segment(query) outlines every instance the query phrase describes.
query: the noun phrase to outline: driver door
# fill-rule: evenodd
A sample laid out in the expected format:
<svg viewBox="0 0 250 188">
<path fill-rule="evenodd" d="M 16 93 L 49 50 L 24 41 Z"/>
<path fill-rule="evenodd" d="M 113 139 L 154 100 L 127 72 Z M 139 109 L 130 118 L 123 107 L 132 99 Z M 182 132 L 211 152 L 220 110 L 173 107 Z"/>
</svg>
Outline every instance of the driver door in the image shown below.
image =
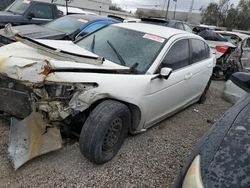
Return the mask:
<svg viewBox="0 0 250 188">
<path fill-rule="evenodd" d="M 146 127 L 149 127 L 159 121 L 165 118 L 175 112 L 179 109 L 184 107 L 188 102 L 191 96 L 189 90 L 188 86 L 188 82 L 191 78 L 192 74 L 189 67 L 190 61 L 190 54 L 189 39 L 182 39 L 175 42 L 170 48 L 164 59 L 161 64 L 156 73 L 158 73 L 162 67 L 168 67 L 173 69 L 172 73 L 168 79 L 158 78 L 151 80 L 150 87 L 150 94 L 146 95 L 145 101 L 147 109 Z"/>
</svg>

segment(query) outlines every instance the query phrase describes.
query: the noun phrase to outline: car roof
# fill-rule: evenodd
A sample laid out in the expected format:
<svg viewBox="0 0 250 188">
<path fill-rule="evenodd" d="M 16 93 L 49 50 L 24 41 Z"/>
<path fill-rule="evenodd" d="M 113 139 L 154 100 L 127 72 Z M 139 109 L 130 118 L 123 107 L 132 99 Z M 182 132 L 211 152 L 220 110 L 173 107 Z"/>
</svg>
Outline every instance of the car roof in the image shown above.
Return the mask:
<svg viewBox="0 0 250 188">
<path fill-rule="evenodd" d="M 215 31 L 216 33 L 223 34 L 229 34 L 236 35 L 242 39 L 249 37 L 250 36 L 242 33 L 237 32 L 223 31 Z"/>
<path fill-rule="evenodd" d="M 178 20 L 171 20 L 162 18 L 154 17 L 150 17 L 148 18 L 141 18 L 141 21 L 147 22 L 158 23 L 185 23 L 185 22 Z"/>
<path fill-rule="evenodd" d="M 82 19 L 86 20 L 90 22 L 90 21 L 99 20 L 110 20 L 115 22 L 119 22 L 119 21 L 112 18 L 109 18 L 105 16 L 88 15 L 82 14 L 69 14 L 71 15 L 66 15 L 63 17 L 73 17 L 75 18 Z"/>
<path fill-rule="evenodd" d="M 86 11 L 80 8 L 79 8 L 68 6 L 68 14 L 79 14 L 94 15 L 99 15 L 93 12 Z M 66 11 L 67 11 L 67 7 L 62 5 L 57 5 L 58 10 L 62 11 L 65 15 L 67 14 Z"/>
<path fill-rule="evenodd" d="M 119 23 L 112 26 L 114 26 L 123 27 L 121 28 L 129 29 L 137 31 L 151 34 L 166 38 L 169 38 L 173 36 L 173 35 L 180 34 L 188 34 L 193 36 L 197 36 L 196 35 L 189 33 L 185 31 L 172 28 L 158 25 L 142 23 Z"/>
</svg>

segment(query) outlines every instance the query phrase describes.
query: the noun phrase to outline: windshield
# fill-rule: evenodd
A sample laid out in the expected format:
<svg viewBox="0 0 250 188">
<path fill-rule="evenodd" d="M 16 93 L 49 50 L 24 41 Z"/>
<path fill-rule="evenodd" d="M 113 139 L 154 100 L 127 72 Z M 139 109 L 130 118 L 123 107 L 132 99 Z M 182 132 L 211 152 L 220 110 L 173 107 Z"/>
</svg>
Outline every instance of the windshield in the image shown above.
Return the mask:
<svg viewBox="0 0 250 188">
<path fill-rule="evenodd" d="M 115 26 L 109 26 L 102 29 L 87 36 L 78 42 L 77 41 L 77 45 L 102 57 L 117 64 L 124 65 L 131 68 L 135 69 L 139 73 L 145 73 L 151 65 L 159 53 L 162 47 L 165 43 L 166 39 L 158 36 L 144 33 L 132 30 L 122 28 Z"/>
<path fill-rule="evenodd" d="M 29 0 L 17 0 L 13 2 L 10 6 L 5 9 L 5 11 L 10 12 L 17 14 L 22 14 L 28 9 L 30 2 Z"/>
<path fill-rule="evenodd" d="M 44 25 L 46 27 L 50 29 L 56 30 L 59 31 L 66 33 L 72 33 L 81 28 L 85 24 L 89 21 L 78 17 L 70 16 L 66 16 L 64 17 L 60 18 L 53 21 Z"/>
</svg>

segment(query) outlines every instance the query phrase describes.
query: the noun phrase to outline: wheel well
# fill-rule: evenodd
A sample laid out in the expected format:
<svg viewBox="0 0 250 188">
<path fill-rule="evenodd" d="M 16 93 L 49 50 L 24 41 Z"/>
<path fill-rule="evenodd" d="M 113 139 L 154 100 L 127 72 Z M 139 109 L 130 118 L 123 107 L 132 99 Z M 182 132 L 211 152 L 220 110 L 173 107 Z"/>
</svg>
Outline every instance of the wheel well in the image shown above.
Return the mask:
<svg viewBox="0 0 250 188">
<path fill-rule="evenodd" d="M 97 101 L 90 106 L 89 111 L 92 111 L 97 105 L 106 100 L 111 100 L 120 102 L 126 105 L 129 109 L 131 113 L 131 127 L 129 127 L 129 129 L 131 133 L 135 131 L 139 125 L 141 120 L 141 111 L 139 107 L 133 104 L 123 101 L 111 98 L 104 98 L 106 99 L 102 99 Z"/>
</svg>

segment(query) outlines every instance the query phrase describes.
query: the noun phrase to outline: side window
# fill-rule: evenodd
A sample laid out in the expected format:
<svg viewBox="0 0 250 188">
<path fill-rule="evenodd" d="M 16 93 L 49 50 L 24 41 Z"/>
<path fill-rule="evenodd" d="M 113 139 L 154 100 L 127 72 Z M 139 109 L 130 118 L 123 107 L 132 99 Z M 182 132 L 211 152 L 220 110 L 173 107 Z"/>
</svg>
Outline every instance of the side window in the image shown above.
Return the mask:
<svg viewBox="0 0 250 188">
<path fill-rule="evenodd" d="M 182 30 L 184 30 L 183 24 L 181 23 L 176 23 L 176 28 Z"/>
<path fill-rule="evenodd" d="M 101 21 L 103 22 L 99 22 L 93 23 L 88 26 L 84 29 L 83 30 L 84 33 L 89 33 L 97 30 L 100 29 L 100 28 L 105 26 L 106 24 L 107 26 L 107 22 L 105 21 Z"/>
<path fill-rule="evenodd" d="M 31 13 L 32 14 L 34 18 L 50 19 L 53 19 L 53 14 L 52 7 L 48 5 L 44 4 L 37 4 L 33 6 Z"/>
<path fill-rule="evenodd" d="M 250 38 L 249 38 L 245 40 L 244 44 L 244 48 L 250 48 Z"/>
<path fill-rule="evenodd" d="M 164 59 L 161 67 L 168 67 L 173 69 L 174 70 L 179 69 L 181 68 L 189 65 L 189 53 L 190 55 L 189 47 L 189 43 L 188 39 L 182 39 L 184 40 L 177 41 L 170 49 Z"/>
<path fill-rule="evenodd" d="M 210 54 L 210 50 L 206 43 L 205 43 L 202 41 L 198 39 L 191 39 L 192 53 L 192 63 L 195 63 L 203 60 L 209 58 Z"/>
</svg>

